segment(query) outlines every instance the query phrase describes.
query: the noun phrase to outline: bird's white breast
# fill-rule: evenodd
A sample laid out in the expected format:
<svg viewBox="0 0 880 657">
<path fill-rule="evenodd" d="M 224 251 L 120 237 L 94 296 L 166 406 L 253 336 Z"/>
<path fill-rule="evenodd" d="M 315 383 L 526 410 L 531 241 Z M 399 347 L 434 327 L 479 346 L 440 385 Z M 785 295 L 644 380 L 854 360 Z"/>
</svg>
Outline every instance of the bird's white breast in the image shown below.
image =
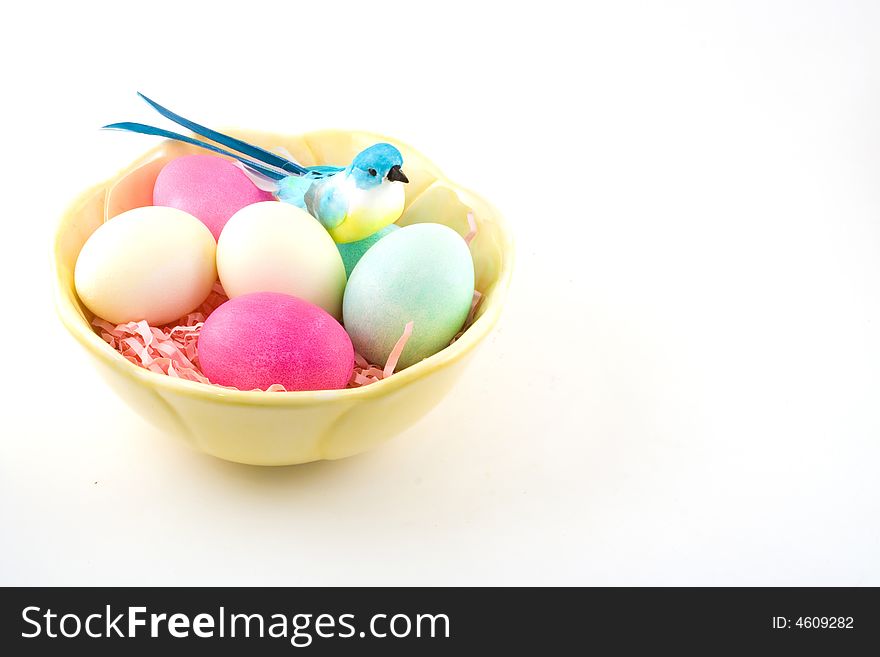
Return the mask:
<svg viewBox="0 0 880 657">
<path fill-rule="evenodd" d="M 367 190 L 358 188 L 352 177 L 347 177 L 344 183 L 345 187 L 345 196 L 348 201 L 348 217 L 356 217 L 366 221 L 369 217 L 378 216 L 385 217 L 399 207 L 402 211 L 405 195 L 404 184 L 397 181 L 383 180 L 379 186 Z"/>
<path fill-rule="evenodd" d="M 402 213 L 405 200 L 405 191 L 401 182 L 384 180 L 377 186 L 367 190 L 358 188 L 354 180 L 349 177 L 339 181 L 340 188 L 337 190 L 343 194 L 347 202 L 347 211 L 345 219 L 339 225 L 328 229 L 335 242 L 352 242 L 366 237 L 398 219 Z"/>
</svg>

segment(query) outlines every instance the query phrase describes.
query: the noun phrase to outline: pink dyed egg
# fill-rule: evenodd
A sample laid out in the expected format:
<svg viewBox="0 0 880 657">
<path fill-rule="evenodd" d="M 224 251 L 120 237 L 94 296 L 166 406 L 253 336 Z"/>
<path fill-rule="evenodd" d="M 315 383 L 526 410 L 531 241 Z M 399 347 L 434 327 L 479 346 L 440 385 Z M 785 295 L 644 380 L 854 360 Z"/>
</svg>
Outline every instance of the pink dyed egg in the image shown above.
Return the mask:
<svg viewBox="0 0 880 657">
<path fill-rule="evenodd" d="M 323 309 L 299 298 L 274 292 L 258 292 L 237 297 L 223 304 L 208 317 L 199 335 L 198 346 L 199 365 L 211 383 L 235 387 L 242 390 L 265 389 L 274 384 L 281 384 L 288 390 L 319 390 L 344 388 L 353 374 L 354 352 L 350 338 L 341 325 Z"/>
<path fill-rule="evenodd" d="M 229 218 L 241 208 L 257 202 L 275 200 L 271 193 L 259 189 L 238 167 L 228 160 L 210 155 L 190 155 L 174 159 L 163 167 L 156 180 L 153 192 L 153 204 L 181 209 L 198 218 L 208 227 L 216 241 Z"/>
</svg>

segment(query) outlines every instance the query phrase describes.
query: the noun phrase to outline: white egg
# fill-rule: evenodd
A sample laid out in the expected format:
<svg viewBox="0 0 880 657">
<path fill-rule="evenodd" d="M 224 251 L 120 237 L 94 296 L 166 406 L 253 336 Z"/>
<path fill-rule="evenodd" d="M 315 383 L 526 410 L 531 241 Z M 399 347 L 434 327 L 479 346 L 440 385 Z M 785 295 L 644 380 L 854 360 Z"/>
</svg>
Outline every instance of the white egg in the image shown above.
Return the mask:
<svg viewBox="0 0 880 657">
<path fill-rule="evenodd" d="M 180 318 L 198 307 L 207 297 L 216 281 L 215 251 L 216 243 L 208 228 L 192 215 L 174 208 L 151 206 L 127 211 L 102 224 L 87 240 L 78 257 L 75 268 L 75 288 L 80 299 L 88 309 L 98 316 L 113 323 L 146 320 L 150 325 L 159 326 Z"/>
<path fill-rule="evenodd" d="M 268 201 L 246 206 L 233 215 L 222 230 L 217 247 L 217 266 L 220 280 L 228 297 L 233 298 L 255 292 L 278 292 L 298 297 L 321 307 L 337 319 L 341 318 L 342 300 L 346 279 L 344 266 L 334 241 L 320 223 L 307 212 L 287 203 Z"/>
</svg>

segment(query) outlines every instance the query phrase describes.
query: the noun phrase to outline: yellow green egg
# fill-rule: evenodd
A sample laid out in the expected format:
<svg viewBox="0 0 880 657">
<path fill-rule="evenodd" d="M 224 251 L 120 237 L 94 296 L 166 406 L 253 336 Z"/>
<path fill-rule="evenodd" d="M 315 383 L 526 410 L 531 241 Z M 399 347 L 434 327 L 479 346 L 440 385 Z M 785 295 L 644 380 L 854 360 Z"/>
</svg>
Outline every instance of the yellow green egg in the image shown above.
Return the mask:
<svg viewBox="0 0 880 657">
<path fill-rule="evenodd" d="M 382 365 L 401 336 L 407 323 L 413 321 L 413 331 L 398 362 L 398 369 L 402 369 L 434 354 L 446 347 L 462 326 L 470 310 L 474 289 L 474 266 L 468 246 L 459 234 L 447 226 L 431 223 L 422 223 L 401 228 L 386 235 L 367 250 L 353 269 L 344 294 L 343 307 L 344 323 L 357 352 L 371 362 Z"/>
</svg>

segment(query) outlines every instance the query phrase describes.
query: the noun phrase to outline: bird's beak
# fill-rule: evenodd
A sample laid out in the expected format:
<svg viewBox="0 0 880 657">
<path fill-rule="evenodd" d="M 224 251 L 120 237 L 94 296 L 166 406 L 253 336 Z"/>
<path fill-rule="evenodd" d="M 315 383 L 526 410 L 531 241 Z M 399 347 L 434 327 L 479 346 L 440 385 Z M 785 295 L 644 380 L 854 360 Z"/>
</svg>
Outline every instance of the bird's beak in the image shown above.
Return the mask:
<svg viewBox="0 0 880 657">
<path fill-rule="evenodd" d="M 387 179 L 391 181 L 397 181 L 405 183 L 408 183 L 409 181 L 407 177 L 401 169 L 401 165 L 394 165 L 389 171 L 387 175 Z"/>
</svg>

